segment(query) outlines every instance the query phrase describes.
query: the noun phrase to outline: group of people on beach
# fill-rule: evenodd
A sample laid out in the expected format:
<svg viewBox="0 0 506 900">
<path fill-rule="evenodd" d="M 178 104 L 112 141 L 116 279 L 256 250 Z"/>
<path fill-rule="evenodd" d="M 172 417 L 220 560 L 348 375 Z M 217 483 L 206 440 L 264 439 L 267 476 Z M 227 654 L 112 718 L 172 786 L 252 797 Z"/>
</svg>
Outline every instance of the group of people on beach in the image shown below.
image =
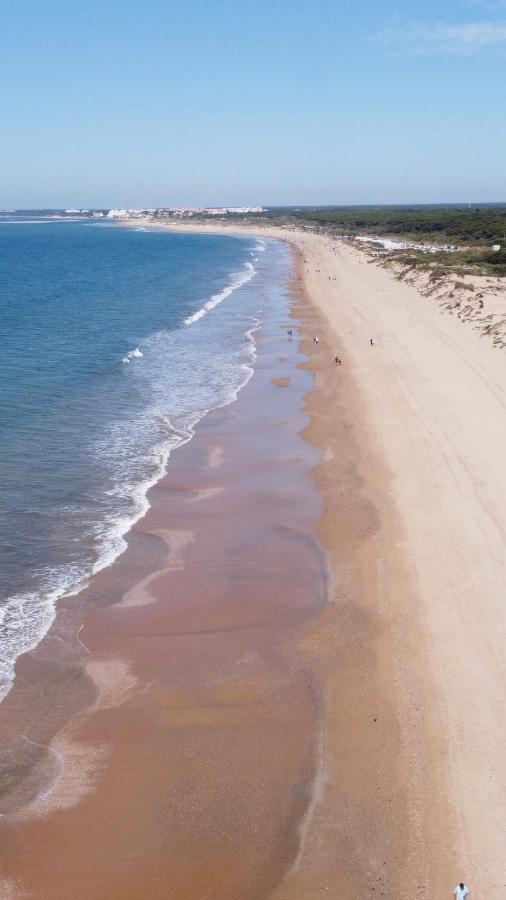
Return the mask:
<svg viewBox="0 0 506 900">
<path fill-rule="evenodd" d="M 336 365 L 342 365 L 342 360 L 339 355 L 335 355 L 334 360 Z M 313 340 L 314 344 L 319 344 L 319 337 L 314 335 Z M 370 341 L 370 346 L 374 348 L 375 344 L 374 340 L 371 336 Z M 288 332 L 288 333 L 290 337 L 293 333 L 292 329 L 291 328 Z"/>
<path fill-rule="evenodd" d="M 342 360 L 339 355 L 335 355 L 334 360 L 336 365 L 342 365 Z M 290 328 L 287 330 L 287 334 L 290 339 L 293 337 L 293 330 L 294 329 Z M 316 334 L 313 338 L 313 342 L 317 345 L 319 344 L 319 338 Z M 370 346 L 373 347 L 376 345 L 372 336 L 370 339 Z"/>
</svg>

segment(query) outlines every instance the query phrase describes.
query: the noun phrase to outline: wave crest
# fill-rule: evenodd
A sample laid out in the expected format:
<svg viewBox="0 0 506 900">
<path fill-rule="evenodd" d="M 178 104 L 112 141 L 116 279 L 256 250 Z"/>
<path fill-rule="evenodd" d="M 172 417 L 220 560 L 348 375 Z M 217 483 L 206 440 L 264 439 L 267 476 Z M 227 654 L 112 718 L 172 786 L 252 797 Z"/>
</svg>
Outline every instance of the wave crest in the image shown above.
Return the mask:
<svg viewBox="0 0 506 900">
<path fill-rule="evenodd" d="M 189 325 L 193 324 L 204 316 L 211 310 L 220 304 L 227 297 L 240 287 L 252 279 L 257 272 L 252 263 L 246 262 L 244 271 L 234 276 L 230 284 L 214 295 L 196 312 L 184 320 L 184 324 Z"/>
<path fill-rule="evenodd" d="M 122 362 L 128 364 L 131 360 L 135 358 L 139 358 L 143 357 L 143 353 L 137 345 L 135 348 L 127 353 L 125 357 L 122 358 Z"/>
</svg>

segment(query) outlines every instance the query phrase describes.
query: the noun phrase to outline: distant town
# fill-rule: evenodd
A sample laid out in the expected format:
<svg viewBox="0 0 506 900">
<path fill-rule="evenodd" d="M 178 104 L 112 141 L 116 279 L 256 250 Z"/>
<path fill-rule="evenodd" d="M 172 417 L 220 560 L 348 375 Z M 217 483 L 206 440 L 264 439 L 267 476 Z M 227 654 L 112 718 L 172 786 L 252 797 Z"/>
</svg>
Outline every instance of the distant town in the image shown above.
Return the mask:
<svg viewBox="0 0 506 900">
<path fill-rule="evenodd" d="M 266 210 L 260 206 L 245 206 L 243 207 L 178 207 L 156 208 L 100 208 L 94 209 L 72 208 L 57 210 L 0 210 L 0 215 L 7 216 L 24 216 L 35 215 L 50 218 L 67 218 L 80 217 L 85 218 L 128 219 L 135 218 L 144 219 L 148 218 L 157 219 L 199 217 L 222 217 L 226 216 L 260 214 Z"/>
</svg>

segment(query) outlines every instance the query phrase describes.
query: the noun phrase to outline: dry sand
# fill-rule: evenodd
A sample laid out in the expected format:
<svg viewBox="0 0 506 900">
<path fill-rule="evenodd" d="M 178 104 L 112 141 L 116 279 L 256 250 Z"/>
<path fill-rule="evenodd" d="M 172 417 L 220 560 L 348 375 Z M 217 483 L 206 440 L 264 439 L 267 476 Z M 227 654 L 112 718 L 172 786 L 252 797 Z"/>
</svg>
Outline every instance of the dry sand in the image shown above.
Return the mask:
<svg viewBox="0 0 506 900">
<path fill-rule="evenodd" d="M 503 470 L 506 447 L 506 355 L 490 340 L 484 327 L 467 328 L 441 296 L 424 296 L 420 284 L 400 279 L 348 243 L 311 233 L 262 229 L 262 233 L 290 240 L 302 255 L 308 320 L 314 307 L 319 317 L 311 331 L 320 335 L 317 389 L 309 400 L 314 422 L 308 436 L 326 448 L 326 461 L 317 475 L 323 489 L 330 480 L 339 448 L 329 420 L 335 408 L 324 400 L 333 383 L 342 408 L 334 429 L 352 429 L 358 449 L 361 489 L 375 508 L 378 522 L 359 555 L 351 556 L 357 608 L 374 617 L 376 684 L 383 696 L 375 727 L 388 715 L 380 742 L 370 733 L 344 747 L 363 756 L 364 778 L 382 791 L 382 756 L 386 752 L 404 785 L 404 807 L 399 795 L 389 798 L 397 809 L 398 832 L 407 827 L 408 849 L 399 841 L 399 881 L 385 892 L 390 897 L 446 896 L 458 879 L 466 879 L 476 896 L 494 900 L 506 897 L 506 654 L 506 478 Z M 374 827 L 393 829 L 393 821 L 352 822 L 357 806 L 356 784 L 344 814 L 332 780 L 339 769 L 339 744 L 332 735 L 325 746 L 321 793 L 317 798 L 300 857 L 314 877 L 327 866 L 325 836 L 336 837 L 336 820 L 349 818 L 350 855 L 359 839 L 370 842 L 372 869 L 375 861 Z M 329 497 L 320 530 L 335 566 L 337 603 L 343 570 L 341 541 L 347 535 L 346 508 Z M 351 715 L 363 721 L 353 700 L 362 675 L 357 659 L 343 696 Z M 320 896 L 301 871 L 282 896 Z M 338 713 L 331 678 L 327 681 L 325 721 L 330 731 Z M 499 307 L 490 313 L 502 317 L 504 290 L 491 283 Z M 332 360 L 337 352 L 344 362 L 336 371 Z M 395 849 L 387 839 L 391 863 Z M 380 751 L 377 767 L 371 749 Z M 392 732 L 398 739 L 397 752 L 392 743 Z M 360 696 L 361 713 L 369 710 Z M 369 895 L 364 881 L 361 896 Z"/>
<path fill-rule="evenodd" d="M 394 706 L 407 768 L 410 824 L 413 830 L 420 814 L 420 839 L 434 896 L 443 896 L 452 883 L 464 878 L 474 889 L 474 896 L 495 900 L 506 896 L 506 694 L 506 659 L 503 648 L 506 635 L 506 479 L 503 472 L 506 446 L 506 356 L 422 297 L 415 288 L 392 279 L 391 274 L 364 262 L 362 255 L 345 245 L 336 247 L 327 239 L 306 236 L 301 242 L 307 270 L 306 287 L 328 323 L 328 333 L 356 383 L 363 425 L 359 438 L 366 444 L 365 458 L 370 466 L 375 454 L 382 468 L 364 468 L 364 477 L 381 519 L 377 549 L 377 609 L 384 628 L 390 632 L 390 658 L 384 661 L 392 668 Z M 404 897 L 416 896 L 415 886 L 404 885 Z"/>
</svg>

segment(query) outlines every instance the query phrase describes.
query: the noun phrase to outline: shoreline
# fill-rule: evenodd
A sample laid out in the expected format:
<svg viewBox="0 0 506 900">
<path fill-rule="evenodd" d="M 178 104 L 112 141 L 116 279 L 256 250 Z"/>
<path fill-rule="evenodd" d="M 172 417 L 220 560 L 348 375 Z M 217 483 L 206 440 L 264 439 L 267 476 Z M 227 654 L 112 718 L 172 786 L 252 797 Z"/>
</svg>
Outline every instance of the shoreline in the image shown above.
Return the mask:
<svg viewBox="0 0 506 900">
<path fill-rule="evenodd" d="M 345 399 L 355 388 L 345 368 L 333 370 L 332 377 L 340 378 L 339 396 L 335 397 L 331 384 L 320 383 L 326 369 L 320 365 L 322 351 L 334 356 L 324 337 L 316 351 L 311 338 L 318 320 L 318 331 L 323 334 L 326 326 L 314 307 L 308 307 L 303 256 L 298 253 L 291 314 L 301 321 L 301 350 L 309 361 L 300 365 L 316 375 L 316 386 L 305 395 L 304 408 L 310 422 L 302 433 L 309 445 L 325 451 L 326 463 L 319 463 L 314 475 L 320 496 L 325 497 L 326 509 L 316 528 L 332 564 L 335 595 L 328 591 L 328 603 L 315 622 L 307 623 L 297 647 L 313 683 L 310 694 L 318 712 L 314 749 L 317 769 L 302 794 L 306 815 L 301 807 L 290 844 L 292 860 L 285 856 L 280 884 L 255 895 L 280 898 L 347 895 L 352 896 L 403 896 L 404 884 L 411 883 L 411 875 L 405 879 L 407 806 L 393 762 L 399 759 L 397 726 L 388 696 L 388 685 L 377 661 L 378 618 L 365 593 L 376 583 L 375 562 L 366 545 L 378 527 L 376 509 L 363 490 L 364 480 L 357 470 L 361 455 L 349 424 Z M 173 570 L 165 560 L 166 551 L 176 563 L 189 547 L 186 528 L 165 547 L 150 548 L 149 562 L 134 577 L 117 586 L 105 571 L 103 579 L 117 609 L 143 606 L 153 594 L 153 583 L 161 573 Z M 115 706 L 137 690 L 137 682 L 127 665 L 115 663 L 116 674 L 105 674 L 87 665 L 100 695 L 114 684 Z M 105 763 L 99 752 L 92 760 L 76 766 L 97 773 Z M 289 387 L 292 376 L 283 375 L 270 381 L 281 394 Z M 72 759 L 73 747 L 56 742 L 51 761 L 61 752 Z M 78 832 L 85 815 L 78 813 L 84 800 L 71 801 Z M 85 652 L 89 651 L 88 629 L 80 627 L 77 637 Z M 88 716 L 89 698 L 82 697 L 83 712 L 74 709 L 73 717 Z M 144 530 L 143 519 L 131 534 L 135 541 Z M 333 522 L 332 503 L 339 509 L 340 523 Z M 22 680 L 33 678 L 29 665 L 26 673 L 21 665 Z M 241 886 L 240 896 L 249 896 L 248 881 Z M 379 708 L 384 722 L 380 728 L 375 725 Z M 371 768 L 377 771 L 373 782 L 368 777 Z M 185 882 L 192 883 L 191 871 L 186 871 Z M 358 721 L 353 707 L 360 711 L 362 721 Z M 68 614 L 79 614 L 79 610 L 68 608 Z M 364 741 L 372 745 L 364 752 Z M 327 411 L 322 420 L 322 403 Z M 191 453 L 194 440 L 187 446 Z"/>
<path fill-rule="evenodd" d="M 152 448 L 156 456 L 155 470 L 147 473 L 142 480 L 131 479 L 129 483 L 129 507 L 114 513 L 110 511 L 100 524 L 100 537 L 97 541 L 94 560 L 81 563 L 68 560 L 60 564 L 55 563 L 49 570 L 45 582 L 32 591 L 13 590 L 6 598 L 6 605 L 29 605 L 37 594 L 41 600 L 39 608 L 45 610 L 40 615 L 37 629 L 33 626 L 31 640 L 22 633 L 1 663 L 0 704 L 13 685 L 16 658 L 34 650 L 50 629 L 55 618 L 58 605 L 61 601 L 80 594 L 96 574 L 113 565 L 127 548 L 126 537 L 149 510 L 148 496 L 151 489 L 163 478 L 171 453 L 191 440 L 196 426 L 209 413 L 235 402 L 239 393 L 253 375 L 253 364 L 256 356 L 254 335 L 258 326 L 256 319 L 251 318 L 251 324 L 244 331 L 247 358 L 237 369 L 234 381 L 221 387 L 221 396 L 214 404 L 189 414 L 184 429 L 175 429 L 167 418 L 168 431 L 165 440 Z M 181 327 L 186 328 L 196 323 L 225 299 L 251 280 L 260 271 L 247 262 L 243 272 L 236 274 L 231 271 L 229 280 L 217 294 L 212 294 L 197 311 L 183 321 Z M 120 361 L 128 365 L 137 354 L 143 356 L 136 347 Z M 19 649 L 22 638 L 24 649 Z M 37 630 L 37 638 L 32 636 Z M 71 576 L 66 570 L 72 570 Z"/>
<path fill-rule="evenodd" d="M 428 296 L 421 286 L 386 269 L 360 252 L 323 235 L 279 229 L 249 228 L 245 231 L 286 239 L 300 252 L 304 267 L 304 296 L 321 317 L 320 332 L 328 337 L 327 359 L 316 387 L 328 388 L 333 377 L 331 358 L 338 352 L 350 377 L 346 390 L 355 391 L 355 403 L 345 406 L 349 430 L 355 431 L 360 449 L 359 473 L 378 514 L 378 532 L 369 536 L 362 575 L 356 582 L 375 613 L 379 631 L 372 643 L 394 714 L 387 731 L 397 730 L 397 749 L 390 747 L 390 764 L 398 769 L 399 786 L 404 785 L 404 802 L 393 795 L 386 801 L 407 813 L 408 843 L 404 858 L 398 853 L 397 886 L 388 886 L 388 896 L 442 896 L 463 878 L 476 893 L 498 900 L 503 896 L 506 777 L 506 753 L 496 737 L 506 726 L 502 687 L 506 673 L 501 661 L 506 622 L 502 599 L 505 587 L 503 561 L 506 551 L 506 487 L 499 462 L 506 447 L 505 358 L 483 328 L 463 329 L 461 319 L 473 322 L 473 315 L 448 315 L 459 307 Z M 326 549 L 337 568 L 336 538 L 330 535 Z M 316 422 L 329 424 L 330 411 L 321 403 Z M 391 821 L 391 840 L 404 833 Z M 301 888 L 300 896 L 311 896 L 312 882 Z M 328 452 L 326 440 L 319 436 L 317 443 Z M 361 830 L 371 838 L 374 824 Z M 491 311 L 494 323 L 500 307 Z"/>
<path fill-rule="evenodd" d="M 146 796 L 163 796 L 186 771 L 186 790 L 199 807 L 189 785 L 197 783 L 211 805 L 224 798 L 211 758 L 237 774 L 248 797 L 278 797 L 277 814 L 243 841 L 241 853 L 216 854 L 219 834 L 243 836 L 251 821 L 250 806 L 241 813 L 225 802 L 208 820 L 196 863 L 192 841 L 200 826 L 182 795 L 175 805 L 166 800 L 167 829 L 174 813 L 181 829 L 191 820 L 195 829 L 171 859 L 179 868 L 178 896 L 288 900 L 328 897 L 444 897 L 461 878 L 492 900 L 503 900 L 502 825 L 506 795 L 505 755 L 498 737 L 506 723 L 502 699 L 502 640 L 506 625 L 503 607 L 506 491 L 500 462 L 506 442 L 504 363 L 501 356 L 453 318 L 441 315 L 413 289 L 349 248 L 315 234 L 234 228 L 225 231 L 288 240 L 298 255 L 291 314 L 300 322 L 302 362 L 292 371 L 280 351 L 269 382 L 275 422 L 283 429 L 290 419 L 285 409 L 297 373 L 312 373 L 300 411 L 304 454 L 291 443 L 277 445 L 278 425 L 263 435 L 278 464 L 274 483 L 286 503 L 300 482 L 284 472 L 307 458 L 317 492 L 290 506 L 292 515 L 309 517 L 329 564 L 330 582 L 309 613 L 304 604 L 315 586 L 292 572 L 296 556 L 277 583 L 283 616 L 299 603 L 288 651 L 276 617 L 261 652 L 264 665 L 273 665 L 281 646 L 287 670 L 301 679 L 282 704 L 274 703 L 271 790 L 257 774 L 259 744 L 249 736 L 231 758 L 226 743 L 192 769 L 198 707 L 209 730 L 219 714 L 187 702 L 185 692 L 193 677 L 184 647 L 177 664 L 160 649 L 155 656 L 186 689 L 157 692 L 156 708 L 173 738 L 189 728 L 192 738 L 172 775 L 154 765 L 147 793 L 139 795 L 137 808 L 145 827 Z M 222 472 L 223 442 L 207 455 L 204 483 L 187 482 L 189 467 L 202 474 L 199 444 L 210 438 L 216 424 L 230 441 L 236 416 L 212 412 L 176 463 L 180 481 L 155 490 L 163 502 L 191 503 L 168 540 L 164 515 L 149 530 L 140 525 L 132 533 L 137 566 L 115 581 L 104 577 L 96 599 L 109 602 L 76 637 L 97 659 L 112 652 L 113 665 L 94 667 L 98 695 L 63 657 L 51 676 L 65 716 L 59 685 L 74 678 L 73 722 L 92 755 L 80 754 L 71 740 L 62 745 L 63 757 L 72 760 L 68 789 L 83 786 L 67 810 L 64 804 L 48 818 L 16 821 L 31 846 L 48 854 L 52 840 L 66 841 L 70 821 L 82 837 L 105 797 L 110 815 L 126 803 L 122 762 L 116 779 L 104 776 L 112 734 L 131 745 L 132 729 L 146 726 L 135 698 L 152 696 L 143 650 L 134 670 L 121 664 L 129 628 L 114 639 L 114 617 L 151 623 L 150 642 L 161 625 L 154 614 L 162 599 L 153 578 L 178 579 L 193 571 L 195 503 L 211 511 L 212 536 L 246 505 L 225 512 L 213 476 Z M 133 888 L 121 868 L 98 896 L 136 898 L 141 884 L 153 893 L 153 862 L 158 879 L 165 870 L 167 845 L 148 830 L 137 832 L 134 871 L 139 878 L 138 855 L 151 862 Z M 261 669 L 220 701 L 220 722 L 234 697 L 233 728 L 242 727 L 250 712 L 236 711 L 237 691 L 266 696 Z M 271 844 L 289 799 L 294 805 L 277 852 L 259 865 L 267 880 L 253 882 L 264 840 Z M 220 664 L 225 666 L 238 635 L 257 635 L 258 627 L 224 628 L 220 612 Z M 1 820 L 14 871 L 23 871 L 21 848 Z M 265 376 L 262 365 L 229 410 L 238 411 Z M 206 559 L 211 585 L 217 559 L 231 558 L 240 567 L 245 561 L 232 542 L 227 553 Z M 189 623 L 182 606 L 170 620 L 191 626 L 208 612 L 200 601 Z M 265 494 L 256 461 L 251 471 L 251 503 Z M 276 662 L 267 695 L 288 684 Z M 216 650 L 197 661 L 207 679 L 216 662 Z M 70 614 L 79 616 L 79 606 L 61 616 L 62 636 L 71 632 Z M 36 652 L 21 679 L 40 676 Z M 282 745 L 295 780 L 283 783 Z M 215 640 L 215 625 L 198 629 L 199 640 Z M 37 857 L 55 899 L 54 873 Z M 262 433 L 262 404 L 249 414 L 259 416 L 253 434 Z M 232 485 L 243 476 L 242 466 L 227 472 Z M 75 848 L 63 877 L 69 879 L 79 851 Z M 98 720 L 91 731 L 86 727 L 87 707 Z M 204 866 L 200 858 L 203 845 L 211 854 Z M 225 811 L 228 825 L 224 833 L 218 823 Z M 208 232 L 202 225 L 177 230 Z M 341 367 L 332 363 L 336 352 L 344 359 Z M 95 896 L 88 882 L 83 899 Z M 95 859 L 91 846 L 83 866 Z M 96 788 L 104 777 L 109 793 Z M 176 644 L 190 640 L 185 629 Z M 243 453 L 248 440 L 236 437 Z"/>
<path fill-rule="evenodd" d="M 324 567 L 311 525 L 318 515 L 319 498 L 308 476 L 316 454 L 297 434 L 307 422 L 301 404 L 312 378 L 296 365 L 303 359 L 297 340 L 288 342 L 279 309 L 273 308 L 262 325 L 255 374 L 233 404 L 212 412 L 200 422 L 193 440 L 171 458 L 166 475 L 152 491 L 151 509 L 129 534 L 129 548 L 114 566 L 97 574 L 84 592 L 60 604 L 55 625 L 36 649 L 18 660 L 16 683 L 1 709 L 3 806 L 0 824 L 5 852 L 1 889 L 4 894 L 85 898 L 155 896 L 159 883 L 178 884 L 178 896 L 200 896 L 205 882 L 213 896 L 268 896 L 297 852 L 300 819 L 308 802 L 318 727 L 316 693 L 294 637 L 324 603 Z M 158 845 L 167 828 L 172 836 L 161 859 Z M 216 845 L 219 834 L 230 851 L 224 858 Z M 135 864 L 124 864 L 136 841 Z M 159 810 L 159 793 L 168 797 L 166 810 Z M 200 865 L 189 864 L 198 845 Z M 194 778 L 187 785 L 188 771 L 195 765 Z"/>
</svg>

